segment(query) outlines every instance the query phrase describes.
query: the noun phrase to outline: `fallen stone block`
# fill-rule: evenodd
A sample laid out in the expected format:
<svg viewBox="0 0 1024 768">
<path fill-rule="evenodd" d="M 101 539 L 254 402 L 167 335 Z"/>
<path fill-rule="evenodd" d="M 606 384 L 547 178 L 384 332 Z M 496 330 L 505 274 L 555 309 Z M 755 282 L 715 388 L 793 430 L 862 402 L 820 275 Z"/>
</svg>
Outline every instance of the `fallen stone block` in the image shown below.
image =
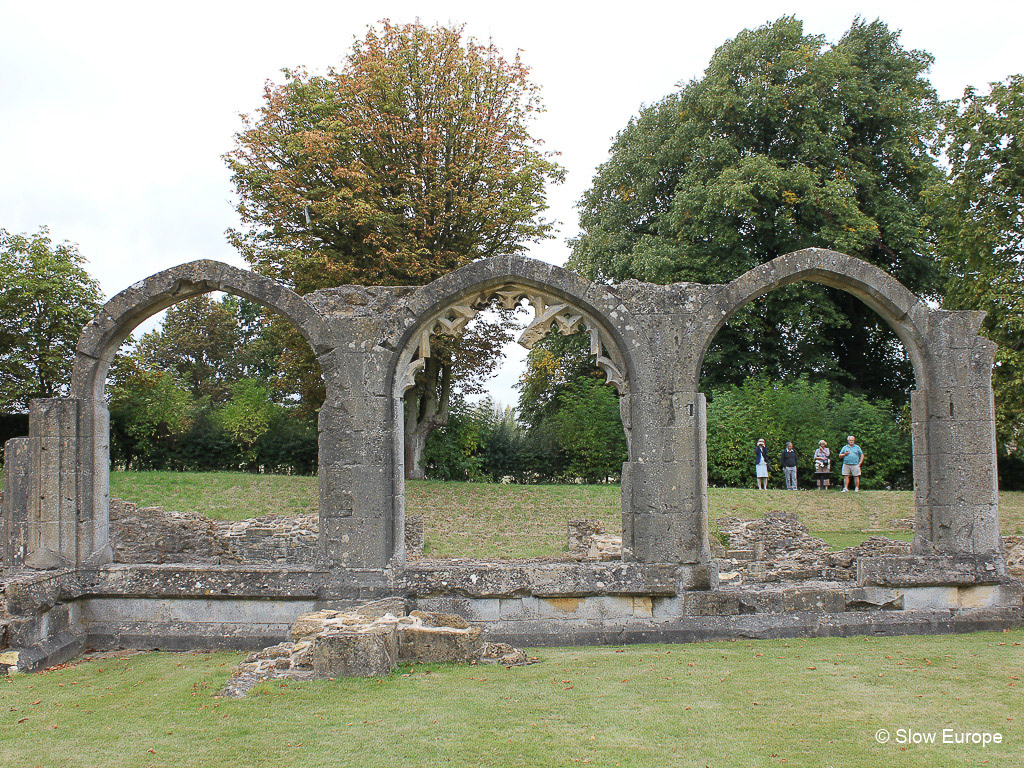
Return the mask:
<svg viewBox="0 0 1024 768">
<path fill-rule="evenodd" d="M 362 677 L 387 675 L 395 668 L 398 658 L 398 646 L 394 624 L 374 625 L 361 629 L 329 630 L 315 637 L 312 646 L 312 663 L 315 678 L 330 678 L 352 676 Z"/>
<path fill-rule="evenodd" d="M 463 617 L 456 614 L 440 613 L 428 612 L 417 610 L 411 612 L 409 616 L 420 619 L 424 627 L 447 627 L 455 629 L 467 629 L 472 625 Z"/>
<path fill-rule="evenodd" d="M 382 618 L 389 614 L 396 617 L 401 617 L 407 614 L 405 598 L 398 597 L 394 597 L 374 601 L 354 609 L 350 613 L 361 618 L 371 620 Z"/>
<path fill-rule="evenodd" d="M 493 664 L 499 664 L 505 666 L 515 666 L 529 664 L 530 660 L 522 650 L 506 643 L 494 642 L 484 642 L 478 659 L 480 663 Z"/>
<path fill-rule="evenodd" d="M 298 617 L 292 626 L 290 632 L 293 641 L 298 641 L 306 638 L 310 638 L 325 631 L 327 620 L 335 618 L 340 615 L 340 611 L 330 610 L 322 610 L 316 612 L 304 614 Z"/>
<path fill-rule="evenodd" d="M 465 629 L 446 627 L 398 624 L 397 630 L 399 659 L 405 661 L 440 662 L 466 662 L 477 658 L 482 648 L 481 631 L 479 627 L 469 627 Z"/>
</svg>

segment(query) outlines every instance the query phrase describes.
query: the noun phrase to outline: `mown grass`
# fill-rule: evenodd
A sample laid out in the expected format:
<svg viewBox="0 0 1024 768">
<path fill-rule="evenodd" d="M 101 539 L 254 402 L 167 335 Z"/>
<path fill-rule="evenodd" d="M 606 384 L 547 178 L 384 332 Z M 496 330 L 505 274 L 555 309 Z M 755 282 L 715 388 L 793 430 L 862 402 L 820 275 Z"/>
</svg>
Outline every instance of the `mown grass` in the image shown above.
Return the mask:
<svg viewBox="0 0 1024 768">
<path fill-rule="evenodd" d="M 428 557 L 557 557 L 565 552 L 567 520 L 584 518 L 600 521 L 611 534 L 621 531 L 621 492 L 618 485 L 543 485 L 529 486 L 431 481 L 408 481 L 406 489 L 406 513 L 424 516 Z M 220 519 L 240 519 L 269 513 L 294 514 L 317 512 L 316 477 L 223 473 L 111 472 L 111 495 L 145 505 L 156 505 L 175 510 L 199 512 Z M 829 492 L 711 488 L 709 492 L 710 518 L 733 516 L 752 520 L 770 510 L 794 511 L 809 529 L 836 548 L 855 545 L 874 534 L 909 540 L 912 536 L 889 528 L 891 519 L 913 517 L 913 495 L 906 491 Z M 1005 534 L 1024 534 L 1024 492 L 1002 492 L 1000 498 L 1001 528 Z"/>
<path fill-rule="evenodd" d="M 423 766 L 660 766 L 914 766 L 1019 765 L 1024 754 L 1024 630 L 956 636 L 822 639 L 531 650 L 541 663 L 519 668 L 424 665 L 403 668 L 388 678 L 261 684 L 246 700 L 213 698 L 241 655 L 148 653 L 91 660 L 43 673 L 0 680 L 0 765 L 51 768 L 263 766 Z M 874 735 L 878 729 L 939 731 L 943 728 L 1001 733 L 1001 745 L 880 745 Z"/>
<path fill-rule="evenodd" d="M 317 513 L 317 479 L 313 476 L 280 475 L 231 472 L 175 472 L 169 471 L 131 472 L 111 471 L 110 476 L 110 496 L 134 502 L 141 506 L 161 506 L 168 510 L 198 512 L 215 519 L 242 519 L 274 513 L 285 515 Z"/>
</svg>

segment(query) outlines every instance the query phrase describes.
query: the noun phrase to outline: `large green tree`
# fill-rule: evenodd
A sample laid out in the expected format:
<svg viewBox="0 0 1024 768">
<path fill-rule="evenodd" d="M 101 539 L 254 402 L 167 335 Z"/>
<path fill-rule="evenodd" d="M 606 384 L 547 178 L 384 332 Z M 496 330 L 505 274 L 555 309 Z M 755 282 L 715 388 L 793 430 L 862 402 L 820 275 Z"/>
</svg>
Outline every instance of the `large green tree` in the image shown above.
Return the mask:
<svg viewBox="0 0 1024 768">
<path fill-rule="evenodd" d="M 788 16 L 754 30 L 743 31 L 716 51 L 704 75 L 636 115 L 618 136 L 580 204 L 581 235 L 574 241 L 570 265 L 591 277 L 620 280 L 727 282 L 760 263 L 803 247 L 829 247 L 874 262 L 923 295 L 934 295 L 937 285 L 932 248 L 922 218 L 922 193 L 940 174 L 928 148 L 936 130 L 937 98 L 925 75 L 932 59 L 926 52 L 905 50 L 884 23 L 856 20 L 837 44 L 804 32 L 801 21 Z M 738 382 L 751 372 L 789 378 L 810 372 L 843 385 L 857 385 L 876 395 L 903 398 L 912 374 L 894 334 L 857 300 L 843 292 L 800 283 L 772 294 L 739 312 L 719 336 L 705 363 L 705 388 Z"/>
<path fill-rule="evenodd" d="M 226 159 L 237 191 L 243 228 L 230 237 L 255 269 L 291 284 L 301 293 L 342 284 L 423 284 L 479 258 L 522 252 L 527 242 L 550 236 L 553 224 L 543 218 L 546 184 L 562 180 L 563 171 L 531 132 L 531 120 L 542 107 L 538 90 L 518 56 L 508 61 L 495 46 L 464 37 L 461 27 L 380 24 L 356 42 L 339 67 L 315 76 L 303 69 L 285 70 L 283 84 L 267 83 L 263 107 L 248 119 Z M 453 362 L 449 359 L 429 366 L 414 396 L 440 402 L 447 397 Z M 438 424 L 442 409 L 413 404 L 418 429 Z M 298 372 L 310 365 L 308 353 L 293 362 Z"/>
<path fill-rule="evenodd" d="M 177 376 L 191 391 L 193 397 L 219 404 L 229 399 L 231 386 L 241 379 L 256 379 L 270 387 L 279 380 L 278 369 L 283 349 L 272 328 L 270 317 L 252 302 L 229 294 L 219 298 L 203 295 L 185 300 L 169 308 L 160 327 L 143 335 L 129 354 L 137 358 L 140 365 L 150 369 L 174 371 Z M 277 399 L 294 392 L 286 389 L 277 392 Z"/>
<path fill-rule="evenodd" d="M 930 209 L 947 278 L 944 306 L 950 309 L 980 309 L 987 312 L 982 331 L 999 345 L 993 377 L 1000 442 L 1003 449 L 1015 449 L 1024 434 L 1024 75 L 1015 75 L 992 85 L 985 95 L 969 87 L 962 98 L 948 105 L 943 126 L 943 147 L 949 163 L 950 183 L 936 186 L 930 194 Z"/>
<path fill-rule="evenodd" d="M 31 399 L 65 395 L 70 381 L 75 347 L 83 327 L 95 314 L 102 302 L 98 284 L 86 271 L 76 245 L 69 243 L 54 244 L 44 226 L 34 234 L 12 234 L 0 228 L 0 412 L 26 411 Z"/>
</svg>

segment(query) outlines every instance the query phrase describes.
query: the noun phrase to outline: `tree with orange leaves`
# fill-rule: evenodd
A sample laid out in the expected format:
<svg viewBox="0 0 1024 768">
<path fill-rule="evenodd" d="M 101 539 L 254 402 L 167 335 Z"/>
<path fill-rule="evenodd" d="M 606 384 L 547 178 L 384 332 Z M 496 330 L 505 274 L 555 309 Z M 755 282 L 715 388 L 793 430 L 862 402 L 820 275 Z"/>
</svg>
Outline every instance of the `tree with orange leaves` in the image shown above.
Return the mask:
<svg viewBox="0 0 1024 768">
<path fill-rule="evenodd" d="M 267 83 L 263 105 L 236 136 L 236 148 L 225 156 L 239 197 L 237 209 L 246 228 L 230 237 L 256 271 L 284 280 L 302 292 L 344 284 L 423 284 L 476 259 L 521 252 L 527 243 L 550 236 L 553 224 L 543 219 L 546 183 L 561 181 L 564 172 L 530 132 L 531 118 L 542 109 L 539 93 L 519 55 L 508 62 L 493 45 L 464 38 L 462 27 L 426 27 L 419 23 L 397 26 L 385 21 L 356 42 L 340 68 L 315 76 L 301 69 L 284 70 L 284 84 Z"/>
<path fill-rule="evenodd" d="M 546 184 L 561 182 L 565 172 L 529 129 L 533 118 L 542 108 L 538 90 L 518 54 L 508 61 L 494 45 L 463 36 L 463 28 L 382 22 L 354 44 L 339 68 L 329 69 L 326 75 L 311 75 L 304 69 L 285 70 L 283 84 L 267 83 L 262 108 L 245 119 L 234 150 L 225 156 L 238 194 L 238 209 L 244 228 L 228 235 L 256 271 L 285 281 L 301 293 L 344 284 L 387 285 L 423 284 L 478 259 L 522 252 L 526 243 L 552 236 L 553 223 L 544 219 Z M 411 393 L 406 432 L 407 446 L 421 446 L 431 428 L 444 422 L 452 373 L 477 367 L 454 364 L 451 356 L 424 369 L 428 374 Z M 315 369 L 309 352 L 303 358 L 291 357 L 292 374 L 299 378 Z M 479 352 L 483 368 L 500 353 L 501 333 Z M 418 473 L 413 456 L 410 476 Z"/>
</svg>

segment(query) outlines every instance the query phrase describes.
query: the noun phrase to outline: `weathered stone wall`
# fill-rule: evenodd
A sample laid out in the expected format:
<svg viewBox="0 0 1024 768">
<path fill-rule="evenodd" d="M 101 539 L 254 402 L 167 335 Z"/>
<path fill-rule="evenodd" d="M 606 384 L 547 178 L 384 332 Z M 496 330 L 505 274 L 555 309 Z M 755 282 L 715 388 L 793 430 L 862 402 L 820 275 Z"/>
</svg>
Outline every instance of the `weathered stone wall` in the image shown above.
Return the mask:
<svg viewBox="0 0 1024 768">
<path fill-rule="evenodd" d="M 509 307 L 525 299 L 538 311 L 523 340 L 530 345 L 551 328 L 589 334 L 591 353 L 618 391 L 630 457 L 622 471 L 622 560 L 685 567 L 693 588 L 713 587 L 707 515 L 705 398 L 699 391 L 703 358 L 718 331 L 744 304 L 796 280 L 814 281 L 850 292 L 879 314 L 901 338 L 914 365 L 917 387 L 912 396 L 916 514 L 913 552 L 919 556 L 961 559 L 968 570 L 984 559 L 983 574 L 1004 572 L 999 540 L 991 369 L 995 346 L 977 334 L 983 314 L 933 309 L 888 275 L 866 262 L 823 249 L 807 249 L 765 263 L 726 285 L 624 283 L 612 286 L 594 283 L 558 267 L 515 255 L 477 262 L 421 287 L 340 287 L 303 296 L 267 278 L 212 261 L 193 262 L 156 274 L 113 297 L 83 331 L 77 347 L 71 397 L 33 401 L 30 425 L 25 564 L 34 568 L 92 568 L 114 559 L 109 545 L 108 416 L 103 400 L 104 380 L 117 348 L 142 320 L 190 296 L 220 289 L 252 300 L 289 318 L 310 345 L 323 373 L 327 396 L 319 418 L 319 522 L 314 560 L 332 568 L 381 571 L 403 567 L 411 555 L 405 537 L 401 398 L 427 359 L 433 334 L 458 334 L 475 313 L 494 299 Z M 239 529 L 236 546 L 264 558 L 308 557 L 304 533 L 282 548 L 272 522 Z M 211 549 L 199 557 L 225 557 Z M 169 552 L 179 545 L 165 537 Z"/>
<path fill-rule="evenodd" d="M 215 564 L 270 563 L 286 565 L 313 564 L 319 561 L 319 521 L 317 515 L 282 516 L 274 515 L 238 520 L 213 520 L 199 513 L 167 511 L 159 507 L 141 507 L 117 498 L 110 501 L 111 540 L 116 563 L 172 563 Z M 411 557 L 421 557 L 423 549 L 423 523 L 419 515 L 406 518 L 406 547 Z"/>
<path fill-rule="evenodd" d="M 30 443 L 28 438 L 14 438 L 7 441 L 4 446 L 4 487 L 0 491 L 0 573 L 4 569 L 16 568 L 24 563 L 28 544 L 28 500 L 31 466 Z"/>
<path fill-rule="evenodd" d="M 715 557 L 720 583 L 732 585 L 747 583 L 795 582 L 811 580 L 849 582 L 857 579 L 859 558 L 910 555 L 910 543 L 879 536 L 871 536 L 859 545 L 834 552 L 823 539 L 812 536 L 794 513 L 770 511 L 762 518 L 744 520 L 734 517 L 716 519 L 715 523 L 719 531 L 728 537 L 729 546 L 716 548 Z M 585 560 L 615 560 L 621 556 L 621 537 L 605 534 L 600 522 L 578 520 L 568 522 L 568 546 L 570 557 Z"/>
</svg>

